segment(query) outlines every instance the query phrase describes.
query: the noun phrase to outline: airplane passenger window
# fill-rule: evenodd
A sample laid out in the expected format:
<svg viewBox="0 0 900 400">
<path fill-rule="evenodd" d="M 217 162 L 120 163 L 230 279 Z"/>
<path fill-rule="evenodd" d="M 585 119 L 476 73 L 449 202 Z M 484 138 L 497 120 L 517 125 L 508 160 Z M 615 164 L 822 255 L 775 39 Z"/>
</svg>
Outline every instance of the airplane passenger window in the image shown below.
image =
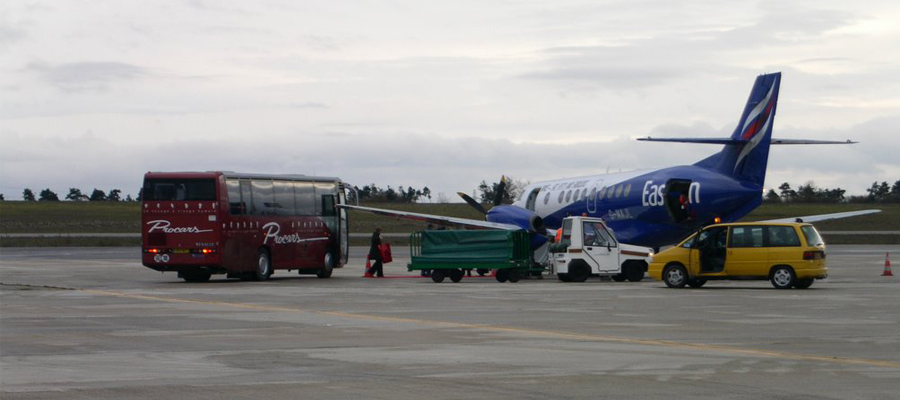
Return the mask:
<svg viewBox="0 0 900 400">
<path fill-rule="evenodd" d="M 598 191 L 597 200 L 601 200 L 604 198 L 606 190 L 606 187 L 603 187 Z"/>
<path fill-rule="evenodd" d="M 564 198 L 565 191 L 561 191 L 559 194 L 557 203 L 562 203 Z"/>
<path fill-rule="evenodd" d="M 589 199 L 593 199 L 595 196 L 595 195 L 597 191 L 595 186 L 593 189 L 592 187 L 589 197 Z"/>
<path fill-rule="evenodd" d="M 570 190 L 569 189 L 566 193 L 565 201 L 568 203 L 571 199 L 572 191 Z"/>
<path fill-rule="evenodd" d="M 550 197 L 550 193 L 549 192 L 545 194 L 544 201 L 543 200 L 544 205 L 547 205 L 549 201 Z"/>
</svg>

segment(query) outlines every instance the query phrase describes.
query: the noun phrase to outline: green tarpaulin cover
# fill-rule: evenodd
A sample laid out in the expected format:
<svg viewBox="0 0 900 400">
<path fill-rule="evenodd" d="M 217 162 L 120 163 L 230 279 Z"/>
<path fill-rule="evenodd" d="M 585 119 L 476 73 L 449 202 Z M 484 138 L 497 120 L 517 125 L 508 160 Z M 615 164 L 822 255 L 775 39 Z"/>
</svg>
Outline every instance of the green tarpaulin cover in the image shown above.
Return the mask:
<svg viewBox="0 0 900 400">
<path fill-rule="evenodd" d="M 484 262 L 504 262 L 512 258 L 515 232 L 502 230 L 480 230 L 460 231 L 423 231 L 421 242 L 421 257 L 430 261 L 447 261 L 456 260 L 460 261 L 473 260 Z"/>
</svg>

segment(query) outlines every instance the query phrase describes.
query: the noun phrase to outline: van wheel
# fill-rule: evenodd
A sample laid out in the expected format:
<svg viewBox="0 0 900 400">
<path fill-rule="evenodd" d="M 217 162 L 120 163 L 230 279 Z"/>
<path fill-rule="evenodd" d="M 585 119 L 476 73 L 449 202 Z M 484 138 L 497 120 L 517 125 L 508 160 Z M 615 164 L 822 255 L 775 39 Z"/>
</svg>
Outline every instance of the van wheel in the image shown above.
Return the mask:
<svg viewBox="0 0 900 400">
<path fill-rule="evenodd" d="M 813 284 L 814 280 L 813 278 L 808 278 L 804 279 L 797 279 L 793 286 L 798 289 L 806 289 L 810 287 Z"/>
<path fill-rule="evenodd" d="M 432 281 L 436 283 L 440 283 L 444 280 L 445 276 L 445 275 L 444 271 L 435 269 L 437 270 L 432 270 L 431 277 Z"/>
<path fill-rule="evenodd" d="M 448 271 L 449 276 L 452 282 L 456 283 L 460 282 L 463 278 L 464 273 L 462 270 L 458 269 L 452 269 Z"/>
<path fill-rule="evenodd" d="M 582 261 L 578 260 L 569 265 L 569 272 L 568 274 L 572 282 L 585 282 L 591 274 L 590 267 Z"/>
<path fill-rule="evenodd" d="M 773 286 L 777 289 L 789 289 L 795 284 L 796 280 L 795 275 L 793 271 L 790 267 L 785 266 L 781 266 L 774 269 L 771 274 L 770 280 Z"/>
<path fill-rule="evenodd" d="M 707 281 L 706 279 L 689 279 L 686 284 L 692 288 L 699 288 L 703 286 L 704 286 Z"/>
<path fill-rule="evenodd" d="M 688 280 L 688 276 L 686 271 L 684 267 L 678 264 L 674 264 L 665 268 L 663 272 L 663 280 L 668 287 L 673 288 L 682 288 L 686 285 Z"/>
<path fill-rule="evenodd" d="M 190 271 L 188 272 L 184 272 L 180 275 L 185 282 L 196 283 L 209 282 L 211 275 L 211 273 L 203 271 Z"/>
<path fill-rule="evenodd" d="M 327 251 L 325 255 L 323 262 L 323 266 L 316 274 L 318 278 L 329 278 L 332 276 L 334 265 L 334 260 L 331 251 Z"/>
<path fill-rule="evenodd" d="M 260 249 L 258 253 L 258 258 L 257 267 L 255 272 L 254 279 L 260 281 L 264 281 L 268 279 L 272 274 L 272 269 L 270 255 L 266 249 Z"/>
<path fill-rule="evenodd" d="M 571 278 L 569 277 L 568 273 L 557 273 L 557 276 L 560 281 L 565 282 L 571 282 Z"/>
</svg>

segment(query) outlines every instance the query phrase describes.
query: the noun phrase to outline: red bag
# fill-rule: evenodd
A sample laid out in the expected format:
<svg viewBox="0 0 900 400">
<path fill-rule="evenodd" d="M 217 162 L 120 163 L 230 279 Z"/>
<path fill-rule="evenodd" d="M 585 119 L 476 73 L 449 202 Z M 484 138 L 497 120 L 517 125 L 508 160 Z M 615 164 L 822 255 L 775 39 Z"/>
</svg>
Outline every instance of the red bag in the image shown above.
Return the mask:
<svg viewBox="0 0 900 400">
<path fill-rule="evenodd" d="M 386 264 L 392 262 L 391 248 L 390 243 L 385 243 L 378 246 L 380 252 L 382 257 L 382 262 Z"/>
</svg>

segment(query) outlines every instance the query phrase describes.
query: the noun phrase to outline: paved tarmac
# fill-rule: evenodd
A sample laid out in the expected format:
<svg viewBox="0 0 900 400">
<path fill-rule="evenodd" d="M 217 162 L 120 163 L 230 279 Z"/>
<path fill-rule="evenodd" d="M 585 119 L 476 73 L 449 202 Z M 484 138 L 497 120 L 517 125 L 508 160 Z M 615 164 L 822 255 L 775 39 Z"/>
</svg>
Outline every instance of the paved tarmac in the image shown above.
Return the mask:
<svg viewBox="0 0 900 400">
<path fill-rule="evenodd" d="M 0 396 L 4 399 L 350 399 L 557 399 L 580 398 L 653 399 L 898 399 L 900 385 L 900 277 L 881 277 L 886 251 L 900 259 L 900 246 L 829 246 L 830 277 L 806 290 L 779 291 L 762 281 L 711 282 L 701 289 L 667 289 L 661 282 L 617 283 L 594 278 L 583 284 L 558 282 L 554 277 L 501 284 L 490 278 L 466 278 L 460 283 L 435 283 L 422 278 L 361 279 L 363 249 L 355 248 L 350 265 L 326 280 L 280 272 L 264 283 L 214 279 L 210 283 L 193 284 L 141 267 L 137 248 L 90 248 L 0 249 Z M 404 253 L 385 269 L 389 276 L 406 276 Z"/>
</svg>

